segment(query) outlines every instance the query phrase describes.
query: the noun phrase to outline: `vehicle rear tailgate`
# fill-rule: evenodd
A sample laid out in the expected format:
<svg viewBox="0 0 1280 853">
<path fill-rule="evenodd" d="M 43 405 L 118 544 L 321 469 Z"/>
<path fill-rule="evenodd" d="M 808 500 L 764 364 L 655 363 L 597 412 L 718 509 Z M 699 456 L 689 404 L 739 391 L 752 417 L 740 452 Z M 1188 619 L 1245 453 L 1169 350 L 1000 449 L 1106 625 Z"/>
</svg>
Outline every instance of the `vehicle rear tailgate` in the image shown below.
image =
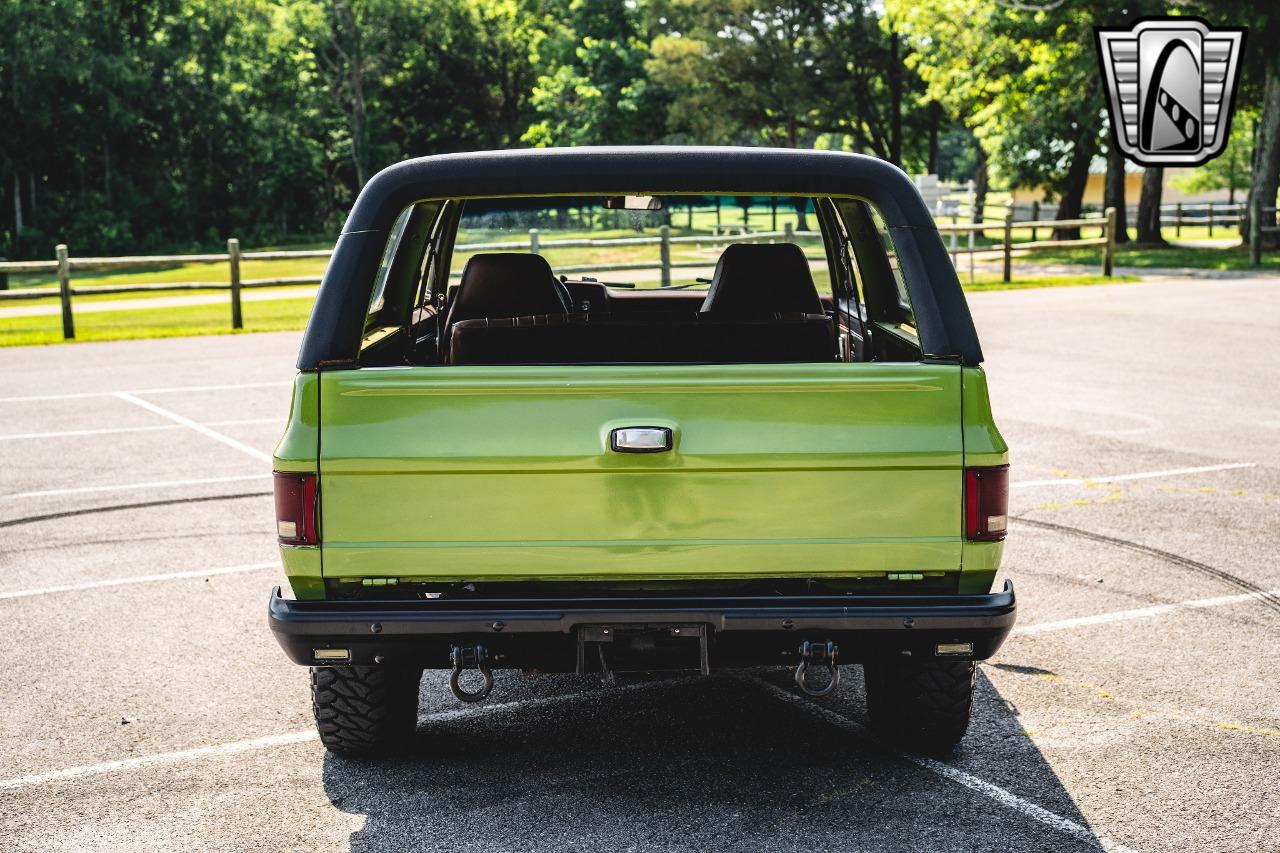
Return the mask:
<svg viewBox="0 0 1280 853">
<path fill-rule="evenodd" d="M 363 368 L 321 374 L 321 521 L 324 575 L 329 578 L 384 577 L 404 580 L 653 579 L 847 576 L 891 572 L 958 572 L 962 539 L 961 368 L 945 364 L 785 364 Z M 610 430 L 636 425 L 672 428 L 675 447 L 665 453 L 627 454 L 610 449 Z"/>
</svg>

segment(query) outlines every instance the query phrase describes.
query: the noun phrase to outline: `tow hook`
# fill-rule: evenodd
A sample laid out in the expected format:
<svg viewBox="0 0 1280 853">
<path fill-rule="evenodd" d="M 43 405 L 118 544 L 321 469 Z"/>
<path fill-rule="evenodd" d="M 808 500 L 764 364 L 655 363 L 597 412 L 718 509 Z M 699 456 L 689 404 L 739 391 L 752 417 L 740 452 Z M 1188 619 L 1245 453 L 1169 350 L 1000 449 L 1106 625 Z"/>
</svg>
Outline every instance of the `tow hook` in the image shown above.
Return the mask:
<svg viewBox="0 0 1280 853">
<path fill-rule="evenodd" d="M 452 665 L 452 671 L 449 681 L 450 691 L 462 702 L 473 703 L 484 700 L 492 691 L 494 680 L 490 667 L 487 649 L 483 645 L 451 646 L 450 661 Z M 467 691 L 460 686 L 459 679 L 465 667 L 475 667 L 484 679 L 484 685 L 477 691 Z"/>
<path fill-rule="evenodd" d="M 800 690 L 813 697 L 821 697 L 832 693 L 839 684 L 840 672 L 837 661 L 839 649 L 837 645 L 830 640 L 822 644 L 804 641 L 799 648 L 800 662 L 795 671 L 795 681 Z M 810 665 L 825 666 L 829 672 L 829 681 L 825 686 L 817 689 L 810 686 L 807 680 L 807 672 Z"/>
</svg>

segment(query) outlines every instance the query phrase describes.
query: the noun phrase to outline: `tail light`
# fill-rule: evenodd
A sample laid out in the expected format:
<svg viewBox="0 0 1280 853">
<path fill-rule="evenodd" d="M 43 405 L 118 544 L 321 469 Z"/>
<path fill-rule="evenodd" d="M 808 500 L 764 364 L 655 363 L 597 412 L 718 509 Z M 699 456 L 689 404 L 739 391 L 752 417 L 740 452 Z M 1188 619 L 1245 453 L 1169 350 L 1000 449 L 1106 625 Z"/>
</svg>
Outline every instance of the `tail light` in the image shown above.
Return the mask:
<svg viewBox="0 0 1280 853">
<path fill-rule="evenodd" d="M 965 469 L 965 538 L 974 541 L 992 541 L 1005 539 L 1007 529 L 1008 491 L 1008 465 L 1003 466 L 972 468 Z"/>
<path fill-rule="evenodd" d="M 316 515 L 317 475 L 273 471 L 275 506 L 277 524 L 278 540 L 281 545 L 318 545 Z"/>
</svg>

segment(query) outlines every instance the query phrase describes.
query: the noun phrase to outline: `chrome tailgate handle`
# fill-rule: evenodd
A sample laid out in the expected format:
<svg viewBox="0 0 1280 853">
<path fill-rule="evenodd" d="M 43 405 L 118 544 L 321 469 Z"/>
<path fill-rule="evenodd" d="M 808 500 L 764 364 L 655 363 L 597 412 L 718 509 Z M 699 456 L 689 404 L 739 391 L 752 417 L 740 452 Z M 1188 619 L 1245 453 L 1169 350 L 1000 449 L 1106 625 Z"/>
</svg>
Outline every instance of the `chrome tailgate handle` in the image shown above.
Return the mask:
<svg viewBox="0 0 1280 853">
<path fill-rule="evenodd" d="M 610 434 L 610 446 L 613 451 L 629 453 L 654 453 L 672 450 L 672 429 L 664 427 L 626 427 L 613 429 Z"/>
</svg>

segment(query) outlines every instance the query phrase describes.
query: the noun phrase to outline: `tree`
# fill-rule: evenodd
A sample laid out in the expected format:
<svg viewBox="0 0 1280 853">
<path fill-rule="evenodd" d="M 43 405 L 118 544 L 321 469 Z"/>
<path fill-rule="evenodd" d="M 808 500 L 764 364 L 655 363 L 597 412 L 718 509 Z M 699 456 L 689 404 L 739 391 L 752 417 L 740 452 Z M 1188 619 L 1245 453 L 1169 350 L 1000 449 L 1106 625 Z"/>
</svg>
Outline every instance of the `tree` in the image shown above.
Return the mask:
<svg viewBox="0 0 1280 853">
<path fill-rule="evenodd" d="M 1098 150 L 1102 96 L 1093 47 L 1094 9 L 1088 4 L 998 4 L 974 0 L 938 0 L 928 3 L 887 0 L 887 14 L 899 20 L 915 48 L 913 63 L 928 85 L 928 95 L 944 103 L 973 128 L 1000 179 L 1011 186 L 1044 187 L 1059 200 L 1058 219 L 1078 219 L 1090 164 Z M 1078 236 L 1078 228 L 1056 229 L 1058 238 Z"/>
<path fill-rule="evenodd" d="M 676 137 L 708 142 L 741 141 L 795 147 L 813 144 L 820 136 L 830 137 L 834 147 L 863 151 L 905 166 L 908 161 L 922 167 L 927 157 L 930 119 L 928 108 L 918 101 L 923 85 L 907 66 L 903 39 L 890 22 L 884 22 L 870 0 L 753 3 L 746 0 L 711 0 L 705 3 L 671 0 L 653 10 L 667 23 L 651 44 L 652 57 L 646 65 L 652 80 L 670 94 L 668 122 Z"/>
<path fill-rule="evenodd" d="M 1260 119 L 1251 175 L 1249 198 L 1250 208 L 1249 217 L 1253 217 L 1253 200 L 1258 199 L 1261 207 L 1271 207 L 1277 205 L 1277 192 L 1280 187 L 1280 52 L 1274 49 L 1276 39 L 1280 38 L 1280 12 L 1273 8 L 1262 36 L 1265 43 L 1271 46 L 1264 65 L 1264 85 Z M 1265 246 L 1280 246 L 1280 234 L 1273 232 L 1261 236 Z M 1275 210 L 1261 214 L 1261 225 L 1275 226 L 1277 219 Z"/>
<path fill-rule="evenodd" d="M 1230 137 L 1222 154 L 1200 167 L 1175 177 L 1172 182 L 1179 190 L 1191 194 L 1222 189 L 1228 189 L 1230 203 L 1235 205 L 1237 190 L 1247 190 L 1250 182 L 1250 158 L 1255 128 L 1258 124 L 1256 112 L 1247 110 L 1237 110 L 1232 122 Z"/>
<path fill-rule="evenodd" d="M 641 38 L 641 20 L 636 5 L 625 0 L 573 0 L 567 25 L 576 39 L 570 59 L 538 77 L 532 93 L 532 106 L 538 120 L 525 131 L 521 140 L 536 146 L 641 143 L 662 136 L 665 128 L 665 109 L 660 90 L 651 84 L 645 63 L 649 56 L 648 42 Z"/>
<path fill-rule="evenodd" d="M 1137 243 L 1150 246 L 1160 246 L 1167 245 L 1161 230 L 1161 210 L 1164 169 L 1160 167 L 1147 167 L 1143 174 L 1136 229 L 1137 233 Z"/>
<path fill-rule="evenodd" d="M 1109 140 L 1107 146 L 1106 168 L 1104 194 L 1104 206 L 1116 209 L 1115 226 L 1116 230 L 1115 241 L 1119 244 L 1129 243 L 1127 212 L 1125 157 L 1113 140 Z"/>
</svg>

